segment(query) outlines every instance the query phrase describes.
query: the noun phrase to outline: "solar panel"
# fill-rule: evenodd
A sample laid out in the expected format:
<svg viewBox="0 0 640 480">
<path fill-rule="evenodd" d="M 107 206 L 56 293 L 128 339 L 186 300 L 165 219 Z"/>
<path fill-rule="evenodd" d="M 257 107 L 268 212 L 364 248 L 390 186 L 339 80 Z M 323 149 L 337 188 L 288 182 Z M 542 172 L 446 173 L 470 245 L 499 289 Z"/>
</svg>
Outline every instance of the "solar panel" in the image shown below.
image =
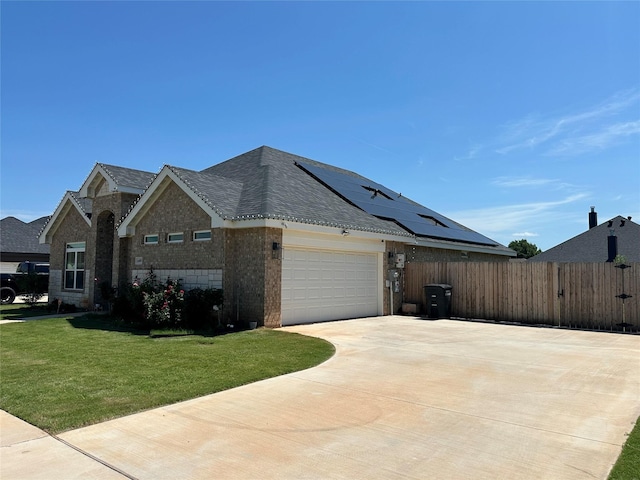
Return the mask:
<svg viewBox="0 0 640 480">
<path fill-rule="evenodd" d="M 496 242 L 476 232 L 464 228 L 447 218 L 406 198 L 376 182 L 344 172 L 305 163 L 297 163 L 301 168 L 334 191 L 346 200 L 366 212 L 377 217 L 393 221 L 411 233 L 417 236 L 451 240 L 484 245 L 497 245 Z"/>
</svg>

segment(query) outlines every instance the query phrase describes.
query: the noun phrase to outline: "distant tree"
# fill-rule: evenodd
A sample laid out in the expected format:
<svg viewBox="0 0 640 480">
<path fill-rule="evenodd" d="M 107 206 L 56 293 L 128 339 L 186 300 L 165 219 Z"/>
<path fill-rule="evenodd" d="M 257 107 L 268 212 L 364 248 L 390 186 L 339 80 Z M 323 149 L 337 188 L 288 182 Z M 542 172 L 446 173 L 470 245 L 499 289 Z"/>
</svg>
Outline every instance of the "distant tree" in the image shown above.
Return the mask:
<svg viewBox="0 0 640 480">
<path fill-rule="evenodd" d="M 542 252 L 535 244 L 528 242 L 525 238 L 520 240 L 515 240 L 509 243 L 508 247 L 512 249 L 517 252 L 518 258 L 530 258 Z"/>
</svg>

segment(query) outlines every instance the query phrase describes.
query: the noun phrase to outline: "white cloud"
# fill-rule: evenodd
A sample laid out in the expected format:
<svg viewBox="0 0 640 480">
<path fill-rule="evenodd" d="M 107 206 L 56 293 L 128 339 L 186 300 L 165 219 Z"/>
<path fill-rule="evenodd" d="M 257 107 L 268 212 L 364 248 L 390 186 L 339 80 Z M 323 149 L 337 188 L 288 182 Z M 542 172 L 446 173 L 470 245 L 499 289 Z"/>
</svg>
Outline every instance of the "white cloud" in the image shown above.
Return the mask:
<svg viewBox="0 0 640 480">
<path fill-rule="evenodd" d="M 520 233 L 513 233 L 512 236 L 517 238 L 530 237 L 535 237 L 539 236 L 539 234 L 530 232 L 522 232 Z"/>
<path fill-rule="evenodd" d="M 504 176 L 495 178 L 491 183 L 496 186 L 507 187 L 511 188 L 512 187 L 516 188 L 521 187 L 534 187 L 547 186 L 558 182 L 558 180 L 552 179 L 539 178 L 525 177 L 506 177 Z"/>
<path fill-rule="evenodd" d="M 491 181 L 491 184 L 499 187 L 508 188 L 540 188 L 545 187 L 554 190 L 564 190 L 568 192 L 580 191 L 584 188 L 558 179 L 542 178 L 536 178 L 529 176 L 502 176 L 496 178 Z"/>
<path fill-rule="evenodd" d="M 528 231 L 532 225 L 543 225 L 550 222 L 551 218 L 555 223 L 562 217 L 558 211 L 558 207 L 576 202 L 588 197 L 590 193 L 578 193 L 556 201 L 536 202 L 521 204 L 499 206 L 451 212 L 447 212 L 447 216 L 472 229 L 487 234 L 502 234 L 519 230 Z"/>
<path fill-rule="evenodd" d="M 481 152 L 483 148 L 481 144 L 475 144 L 470 147 L 468 151 L 465 155 L 461 157 L 455 156 L 454 159 L 456 161 L 464 161 L 471 160 L 475 158 L 479 152 Z"/>
<path fill-rule="evenodd" d="M 615 124 L 603 127 L 601 130 L 592 132 L 581 136 L 565 138 L 547 152 L 548 155 L 575 155 L 595 150 L 601 150 L 616 144 L 621 140 L 632 135 L 640 134 L 640 120 L 636 121 Z"/>
<path fill-rule="evenodd" d="M 557 116 L 530 115 L 505 125 L 502 133 L 495 141 L 494 149 L 497 153 L 506 154 L 516 150 L 529 149 L 546 146 L 548 155 L 578 155 L 594 149 L 603 149 L 615 144 L 622 138 L 640 134 L 640 120 L 637 120 L 637 107 L 640 102 L 640 90 L 630 90 L 617 93 L 605 101 L 583 111 Z M 618 118 L 612 122 L 612 117 L 618 117 L 624 114 L 630 109 L 634 120 L 624 121 Z"/>
</svg>

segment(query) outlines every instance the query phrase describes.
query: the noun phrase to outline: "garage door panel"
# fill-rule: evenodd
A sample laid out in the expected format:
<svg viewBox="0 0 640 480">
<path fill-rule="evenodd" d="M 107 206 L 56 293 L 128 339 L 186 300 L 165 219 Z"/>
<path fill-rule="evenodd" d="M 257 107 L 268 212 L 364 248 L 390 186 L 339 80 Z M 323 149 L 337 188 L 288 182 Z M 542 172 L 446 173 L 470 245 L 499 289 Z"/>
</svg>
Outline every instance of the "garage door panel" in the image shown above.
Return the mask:
<svg viewBox="0 0 640 480">
<path fill-rule="evenodd" d="M 282 291 L 282 324 L 306 323 L 376 315 L 378 311 L 378 255 L 373 253 L 341 252 L 285 247 L 283 254 Z"/>
</svg>

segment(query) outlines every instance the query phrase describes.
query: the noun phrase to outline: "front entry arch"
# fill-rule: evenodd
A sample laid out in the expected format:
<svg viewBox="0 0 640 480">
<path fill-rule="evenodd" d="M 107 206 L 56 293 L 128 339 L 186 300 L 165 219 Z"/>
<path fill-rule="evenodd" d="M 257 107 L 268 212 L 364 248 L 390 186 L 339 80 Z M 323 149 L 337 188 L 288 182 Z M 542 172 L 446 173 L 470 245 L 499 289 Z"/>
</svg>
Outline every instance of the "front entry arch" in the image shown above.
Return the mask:
<svg viewBox="0 0 640 480">
<path fill-rule="evenodd" d="M 95 272 L 96 282 L 94 296 L 94 303 L 99 304 L 105 303 L 107 299 L 103 298 L 101 285 L 112 286 L 114 241 L 115 227 L 114 221 L 115 217 L 111 211 L 104 211 L 98 216 L 97 223 L 96 250 Z"/>
</svg>

